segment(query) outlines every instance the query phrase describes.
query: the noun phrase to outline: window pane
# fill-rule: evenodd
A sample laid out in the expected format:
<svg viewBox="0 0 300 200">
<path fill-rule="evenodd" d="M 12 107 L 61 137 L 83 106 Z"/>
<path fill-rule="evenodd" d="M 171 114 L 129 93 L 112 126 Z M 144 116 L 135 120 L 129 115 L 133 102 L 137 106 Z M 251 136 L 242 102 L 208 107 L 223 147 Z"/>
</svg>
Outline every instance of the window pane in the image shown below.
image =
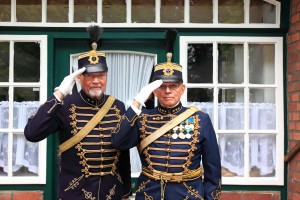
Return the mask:
<svg viewBox="0 0 300 200">
<path fill-rule="evenodd" d="M 22 87 L 18 88 L 14 88 L 14 100 L 15 102 L 30 101 L 39 101 L 39 88 L 27 88 Z"/>
<path fill-rule="evenodd" d="M 205 112 L 210 115 L 210 118 L 213 119 L 213 89 L 203 88 L 187 88 L 187 100 L 188 106 L 196 106 L 202 110 L 204 112 Z"/>
<path fill-rule="evenodd" d="M 0 101 L 0 128 L 4 128 L 2 129 L 8 128 L 9 124 L 9 108 L 8 101 Z"/>
<path fill-rule="evenodd" d="M 155 21 L 155 0 L 132 0 L 132 23 L 154 23 Z"/>
<path fill-rule="evenodd" d="M 0 87 L 0 102 L 4 101 L 8 101 L 9 99 L 8 87 Z"/>
<path fill-rule="evenodd" d="M 275 89 L 269 88 L 267 89 L 250 89 L 250 102 L 253 103 L 275 103 Z"/>
<path fill-rule="evenodd" d="M 9 98 L 8 87 L 0 87 L 0 128 L 8 128 L 9 118 L 9 111 L 8 102 Z"/>
<path fill-rule="evenodd" d="M 25 0 L 16 0 L 16 14 L 17 22 L 41 22 L 42 11 L 41 0 L 29 0 L 31 1 Z"/>
<path fill-rule="evenodd" d="M 103 14 L 103 23 L 125 23 L 126 21 L 126 1 L 122 0 L 103 0 L 103 6 L 102 10 Z"/>
<path fill-rule="evenodd" d="M 273 44 L 250 44 L 249 47 L 249 82 L 255 84 L 274 84 L 275 82 L 275 45 Z"/>
<path fill-rule="evenodd" d="M 0 5 L 0 22 L 6 22 L 11 21 L 11 0 L 1 0 Z"/>
<path fill-rule="evenodd" d="M 244 129 L 244 94 L 243 89 L 221 89 L 220 88 L 218 97 L 219 109 L 219 129 L 222 130 L 227 130 L 232 129 L 230 130 Z"/>
<path fill-rule="evenodd" d="M 212 83 L 213 81 L 213 45 L 211 44 L 189 44 L 188 47 L 188 83 Z"/>
<path fill-rule="evenodd" d="M 239 44 L 219 44 L 218 47 L 219 56 L 218 65 L 218 79 L 219 83 L 234 83 L 239 84 L 244 82 L 244 54 L 243 45 Z"/>
<path fill-rule="evenodd" d="M 17 82 L 39 82 L 40 78 L 40 46 L 38 43 L 30 42 L 16 42 L 14 46 L 15 53 L 14 54 L 14 81 Z"/>
<path fill-rule="evenodd" d="M 250 129 L 262 130 L 271 129 L 275 129 L 276 127 L 276 116 L 275 95 L 275 89 L 250 89 L 250 106 L 249 104 L 250 114 L 249 118 L 250 122 Z"/>
<path fill-rule="evenodd" d="M 184 23 L 184 0 L 175 0 L 177 1 L 171 0 L 161 0 L 161 11 L 160 9 L 161 15 L 161 23 Z"/>
<path fill-rule="evenodd" d="M 222 172 L 222 176 L 225 177 L 243 176 L 244 174 L 244 138 L 243 134 L 221 134 L 219 138 L 219 146 L 221 158 Z"/>
<path fill-rule="evenodd" d="M 253 177 L 273 177 L 275 176 L 276 154 L 276 137 L 275 135 L 265 134 L 251 134 L 250 137 L 250 145 L 249 143 L 250 149 L 250 176 Z"/>
<path fill-rule="evenodd" d="M 47 22 L 68 22 L 69 4 L 68 0 L 47 0 Z"/>
<path fill-rule="evenodd" d="M 244 23 L 244 5 L 243 1 L 239 0 L 218 0 L 218 4 L 219 8 L 218 11 L 219 11 L 218 15 L 218 19 L 219 23 Z"/>
<path fill-rule="evenodd" d="M 13 124 L 14 128 L 18 128 L 21 129 L 25 128 L 26 122 L 27 124 L 27 119 L 33 114 L 35 113 L 38 107 L 39 95 L 39 88 L 14 88 L 14 97 Z"/>
<path fill-rule="evenodd" d="M 96 22 L 97 20 L 97 0 L 74 0 L 74 22 Z"/>
<path fill-rule="evenodd" d="M 265 1 L 259 0 L 251 0 L 250 3 L 250 23 L 264 23 L 275 24 L 276 22 L 276 6 L 269 3 Z"/>
<path fill-rule="evenodd" d="M 39 159 L 38 152 L 39 148 L 39 143 L 32 143 L 27 141 L 23 135 L 14 135 L 13 138 L 13 157 L 12 155 L 13 161 L 12 159 L 13 165 L 13 176 L 38 176 L 38 157 Z"/>
<path fill-rule="evenodd" d="M 9 42 L 0 42 L 0 72 L 1 70 L 0 77 L 0 82 L 8 82 L 9 80 Z"/>
<path fill-rule="evenodd" d="M 213 23 L 213 5 L 212 0 L 190 0 L 190 23 Z"/>
<path fill-rule="evenodd" d="M 7 176 L 8 166 L 8 135 L 7 133 L 0 133 L 0 176 Z"/>
</svg>

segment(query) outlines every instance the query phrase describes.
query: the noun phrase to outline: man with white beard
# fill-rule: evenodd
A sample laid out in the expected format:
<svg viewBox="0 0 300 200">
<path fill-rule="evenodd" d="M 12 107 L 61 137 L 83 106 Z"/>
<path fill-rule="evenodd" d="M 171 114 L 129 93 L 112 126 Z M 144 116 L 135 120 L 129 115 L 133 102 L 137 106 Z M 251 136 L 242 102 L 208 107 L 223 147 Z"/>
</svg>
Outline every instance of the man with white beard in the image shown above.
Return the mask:
<svg viewBox="0 0 300 200">
<path fill-rule="evenodd" d="M 25 137 L 32 142 L 37 142 L 42 140 L 58 131 L 61 159 L 58 186 L 58 198 L 62 200 L 79 199 L 93 199 L 101 200 L 105 199 L 118 200 L 125 199 L 130 195 L 131 191 L 130 163 L 129 150 L 121 151 L 114 148 L 111 143 L 111 131 L 121 119 L 125 111 L 124 103 L 109 95 L 104 94 L 107 82 L 107 73 L 108 69 L 104 52 L 96 51 L 97 43 L 102 29 L 97 26 L 90 26 L 88 32 L 92 41 L 92 51 L 85 52 L 78 56 L 78 70 L 71 74 L 65 77 L 59 87 L 55 88 L 53 93 L 43 105 L 39 108 L 37 113 L 29 119 L 24 131 Z M 81 85 L 82 89 L 77 93 L 70 94 L 75 83 L 76 78 Z"/>
</svg>

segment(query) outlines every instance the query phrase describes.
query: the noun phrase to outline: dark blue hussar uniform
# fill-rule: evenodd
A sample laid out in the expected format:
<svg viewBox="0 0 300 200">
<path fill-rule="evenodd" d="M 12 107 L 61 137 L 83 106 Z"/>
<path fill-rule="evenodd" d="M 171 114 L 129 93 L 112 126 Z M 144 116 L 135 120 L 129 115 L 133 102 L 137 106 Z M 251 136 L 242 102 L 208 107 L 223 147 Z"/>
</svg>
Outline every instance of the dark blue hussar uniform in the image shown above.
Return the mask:
<svg viewBox="0 0 300 200">
<path fill-rule="evenodd" d="M 136 199 L 140 200 L 149 199 L 161 199 L 161 190 L 165 199 L 172 200 L 187 199 L 191 200 L 201 199 L 214 200 L 219 199 L 221 187 L 221 170 L 219 152 L 218 146 L 214 130 L 209 116 L 205 113 L 199 111 L 194 114 L 182 122 L 145 148 L 140 155 L 142 163 L 142 172 L 138 179 L 136 195 Z M 113 145 L 121 149 L 128 149 L 139 144 L 141 140 L 155 131 L 169 121 L 186 110 L 180 103 L 179 105 L 171 109 L 160 106 L 150 110 L 145 109 L 138 117 L 130 107 L 126 112 L 120 125 L 112 136 Z"/>
<path fill-rule="evenodd" d="M 129 196 L 131 191 L 131 178 L 129 150 L 121 151 L 113 147 L 111 141 L 111 132 L 120 121 L 125 111 L 124 103 L 116 99 L 113 104 L 105 115 L 89 133 L 81 140 L 61 154 L 61 167 L 59 175 L 58 191 L 59 199 L 66 200 L 82 200 L 86 199 L 95 200 L 121 200 L 122 197 Z M 71 95 L 66 95 L 64 99 L 60 102 L 53 94 L 39 109 L 35 116 L 29 119 L 24 131 L 25 137 L 30 141 L 35 142 L 40 141 L 52 134 L 58 131 L 58 135 L 60 144 L 69 143 L 69 139 L 76 135 L 94 116 L 103 106 L 110 96 L 104 95 L 99 99 L 96 100 L 89 97 L 83 89 L 79 92 Z M 87 29 L 91 38 L 93 51 L 81 53 L 78 57 L 78 68 L 85 68 L 84 73 L 107 72 L 108 69 L 104 52 L 96 51 L 97 45 L 102 29 L 98 26 L 91 26 Z"/>
<path fill-rule="evenodd" d="M 116 100 L 105 116 L 101 121 L 85 138 L 73 147 L 61 154 L 61 169 L 59 175 L 59 198 L 63 200 L 78 199 L 88 199 L 101 200 L 105 199 L 116 200 L 120 200 L 122 196 L 130 193 L 131 184 L 130 177 L 130 165 L 129 152 L 117 150 L 111 145 L 111 131 L 119 121 L 125 109 L 124 105 L 120 100 Z M 105 95 L 102 99 L 96 101 L 90 98 L 82 91 L 78 93 L 66 96 L 61 103 L 53 95 L 48 99 L 46 103 L 41 106 L 35 116 L 30 118 L 24 132 L 27 139 L 33 142 L 40 141 L 58 130 L 59 141 L 62 143 L 67 140 L 80 131 L 80 130 L 97 112 L 103 105 L 109 96 Z"/>
<path fill-rule="evenodd" d="M 117 148 L 121 150 L 125 150 L 137 145 L 140 150 L 140 156 L 142 164 L 142 171 L 138 179 L 136 195 L 136 200 L 158 200 L 162 199 L 167 200 L 216 200 L 220 199 L 221 187 L 221 165 L 218 145 L 215 132 L 209 116 L 195 108 L 193 114 L 189 116 L 185 116 L 179 115 L 185 112 L 188 108 L 182 106 L 181 102 L 174 102 L 175 105 L 171 108 L 166 108 L 161 104 L 153 109 L 144 109 L 138 116 L 131 106 L 127 110 L 120 123 L 113 132 L 112 137 L 112 144 Z M 183 84 L 182 73 L 182 66 L 171 62 L 172 55 L 170 47 L 167 54 L 167 62 L 158 64 L 154 68 L 153 81 L 158 80 L 163 80 L 161 82 Z M 169 30 L 166 33 L 167 46 L 172 47 L 176 37 L 176 32 Z M 161 128 L 174 118 L 179 119 L 180 123 L 176 124 L 169 129 Z M 153 139 L 151 143 L 144 142 L 145 138 L 154 136 L 156 131 L 163 133 Z M 170 88 L 168 92 L 160 93 L 156 93 L 156 95 L 167 95 L 179 97 L 180 93 L 172 93 Z"/>
</svg>

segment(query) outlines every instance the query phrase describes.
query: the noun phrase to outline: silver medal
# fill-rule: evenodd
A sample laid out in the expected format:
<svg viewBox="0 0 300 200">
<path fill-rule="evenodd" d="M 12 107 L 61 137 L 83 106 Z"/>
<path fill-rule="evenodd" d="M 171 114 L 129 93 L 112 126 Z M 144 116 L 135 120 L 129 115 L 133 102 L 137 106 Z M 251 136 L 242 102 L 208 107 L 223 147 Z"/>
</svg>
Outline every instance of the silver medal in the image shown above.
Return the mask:
<svg viewBox="0 0 300 200">
<path fill-rule="evenodd" d="M 192 138 L 191 137 L 191 134 L 189 133 L 188 133 L 184 136 L 188 139 Z"/>
<path fill-rule="evenodd" d="M 179 138 L 181 139 L 185 139 L 185 134 L 181 132 L 179 134 Z"/>
<path fill-rule="evenodd" d="M 173 139 L 177 139 L 178 138 L 178 134 L 177 133 L 173 133 L 172 136 Z"/>
</svg>

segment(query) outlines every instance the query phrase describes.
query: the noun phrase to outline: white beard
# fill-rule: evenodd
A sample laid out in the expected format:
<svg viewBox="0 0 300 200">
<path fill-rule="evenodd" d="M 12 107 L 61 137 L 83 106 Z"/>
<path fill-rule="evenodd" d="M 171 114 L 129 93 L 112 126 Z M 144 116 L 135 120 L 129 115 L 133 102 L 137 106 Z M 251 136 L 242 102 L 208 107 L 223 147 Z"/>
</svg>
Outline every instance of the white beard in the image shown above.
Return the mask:
<svg viewBox="0 0 300 200">
<path fill-rule="evenodd" d="M 98 90 L 94 89 L 92 89 L 88 91 L 88 94 L 91 98 L 96 99 L 100 99 L 101 95 L 102 97 L 103 91 L 100 89 L 96 89 Z"/>
</svg>

